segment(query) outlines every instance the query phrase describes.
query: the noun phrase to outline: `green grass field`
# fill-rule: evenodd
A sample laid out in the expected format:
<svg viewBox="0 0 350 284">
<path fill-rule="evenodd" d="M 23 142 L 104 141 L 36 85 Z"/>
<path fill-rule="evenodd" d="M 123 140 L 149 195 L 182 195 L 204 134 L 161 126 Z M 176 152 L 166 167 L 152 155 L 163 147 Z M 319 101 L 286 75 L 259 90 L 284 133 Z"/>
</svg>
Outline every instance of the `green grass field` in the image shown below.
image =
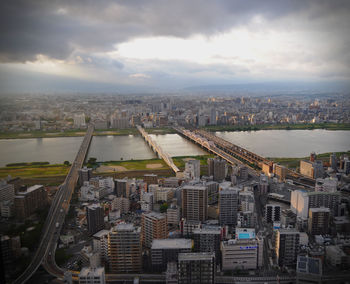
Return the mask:
<svg viewBox="0 0 350 284">
<path fill-rule="evenodd" d="M 31 177 L 38 178 L 36 177 L 57 176 L 67 175 L 68 172 L 70 167 L 64 165 L 58 164 L 56 165 L 46 165 L 42 166 L 38 165 L 18 166 L 10 167 L 4 167 L 0 168 L 0 178 L 4 178 L 11 174 L 12 177 L 16 177 L 27 178 Z"/>
</svg>

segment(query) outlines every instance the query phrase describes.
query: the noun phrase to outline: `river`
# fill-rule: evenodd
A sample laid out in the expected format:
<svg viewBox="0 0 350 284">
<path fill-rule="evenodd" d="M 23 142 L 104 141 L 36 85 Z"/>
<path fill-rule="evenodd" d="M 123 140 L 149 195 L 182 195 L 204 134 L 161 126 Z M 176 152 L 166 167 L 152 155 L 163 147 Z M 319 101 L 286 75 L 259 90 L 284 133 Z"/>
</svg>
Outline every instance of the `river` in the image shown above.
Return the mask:
<svg viewBox="0 0 350 284">
<path fill-rule="evenodd" d="M 346 151 L 350 150 L 350 131 L 306 130 L 259 130 L 261 131 L 241 132 L 217 132 L 216 135 L 266 157 L 303 157 L 309 155 L 313 150 L 317 153 Z M 51 163 L 62 163 L 66 160 L 72 161 L 75 156 L 83 137 L 60 137 L 58 138 L 46 138 L 12 139 L 0 140 L 0 166 L 4 166 L 9 163 L 43 161 L 47 161 Z M 95 157 L 99 161 L 141 159 L 147 159 L 156 158 L 156 156 L 140 136 L 129 135 L 129 136 L 94 136 L 89 150 L 88 157 Z M 202 149 L 189 141 L 176 134 L 167 134 L 163 135 L 151 135 L 152 138 L 166 151 L 172 156 L 186 156 L 207 154 Z"/>
</svg>

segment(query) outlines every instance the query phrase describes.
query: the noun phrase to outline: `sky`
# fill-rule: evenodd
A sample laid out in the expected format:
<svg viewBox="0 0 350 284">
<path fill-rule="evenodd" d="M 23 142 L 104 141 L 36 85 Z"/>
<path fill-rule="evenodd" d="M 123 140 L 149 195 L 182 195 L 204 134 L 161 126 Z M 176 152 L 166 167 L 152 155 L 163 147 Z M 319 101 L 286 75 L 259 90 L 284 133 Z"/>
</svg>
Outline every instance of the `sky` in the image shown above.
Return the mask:
<svg viewBox="0 0 350 284">
<path fill-rule="evenodd" d="M 80 92 L 147 91 L 177 91 L 196 86 L 255 84 L 263 83 L 295 85 L 330 86 L 335 90 L 347 88 L 350 84 L 350 0 L 310 0 L 306 1 L 296 0 L 253 0 L 249 1 L 235 0 L 143 0 L 116 1 L 68 0 L 2 0 L 0 6 L 0 93 L 33 92 L 62 92 L 75 91 Z"/>
</svg>

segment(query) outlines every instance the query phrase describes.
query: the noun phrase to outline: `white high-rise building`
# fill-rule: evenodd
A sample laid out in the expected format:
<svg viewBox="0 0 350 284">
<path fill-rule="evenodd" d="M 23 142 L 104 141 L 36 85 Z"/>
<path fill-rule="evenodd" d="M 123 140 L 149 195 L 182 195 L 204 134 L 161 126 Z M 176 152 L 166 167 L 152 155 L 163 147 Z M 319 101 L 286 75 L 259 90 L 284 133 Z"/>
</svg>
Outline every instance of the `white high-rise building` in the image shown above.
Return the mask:
<svg viewBox="0 0 350 284">
<path fill-rule="evenodd" d="M 74 117 L 74 127 L 77 128 L 86 127 L 85 116 L 85 114 L 83 113 L 81 114 L 75 114 Z"/>
<path fill-rule="evenodd" d="M 184 174 L 186 178 L 191 179 L 199 179 L 200 177 L 200 161 L 195 159 L 194 159 L 186 162 L 185 166 L 185 170 Z"/>
<path fill-rule="evenodd" d="M 293 190 L 291 194 L 291 205 L 290 207 L 293 213 L 294 213 L 299 217 L 304 220 L 306 220 L 308 216 L 309 202 L 309 198 L 307 192 L 304 190 Z"/>
</svg>

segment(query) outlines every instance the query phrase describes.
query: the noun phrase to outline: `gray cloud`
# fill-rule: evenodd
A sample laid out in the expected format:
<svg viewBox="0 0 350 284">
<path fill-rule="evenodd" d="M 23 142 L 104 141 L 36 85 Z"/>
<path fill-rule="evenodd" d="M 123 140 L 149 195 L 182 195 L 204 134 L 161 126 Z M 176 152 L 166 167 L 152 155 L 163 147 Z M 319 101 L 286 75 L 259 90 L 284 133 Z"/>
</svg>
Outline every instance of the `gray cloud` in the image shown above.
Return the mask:
<svg viewBox="0 0 350 284">
<path fill-rule="evenodd" d="M 0 2 L 0 62 L 21 62 L 34 60 L 39 53 L 57 59 L 66 59 L 75 52 L 101 52 L 113 50 L 114 45 L 139 36 L 167 36 L 186 37 L 196 34 L 210 35 L 230 29 L 235 26 L 240 26 L 249 24 L 253 17 L 259 15 L 272 22 L 295 15 L 304 15 L 304 21 L 300 27 L 297 22 L 293 28 L 309 29 L 326 33 L 331 32 L 333 43 L 339 50 L 344 50 L 345 44 L 348 40 L 350 1 L 305 1 L 291 0 L 287 1 L 257 0 L 252 1 L 224 0 L 213 1 L 207 0 L 189 0 L 166 1 L 161 0 L 111 1 L 104 0 L 98 1 L 86 0 L 72 1 L 64 0 L 60 1 L 56 0 L 45 1 L 35 0 L 5 0 Z M 345 57 L 349 58 L 348 51 Z M 282 28 L 277 26 L 271 28 Z"/>
</svg>

